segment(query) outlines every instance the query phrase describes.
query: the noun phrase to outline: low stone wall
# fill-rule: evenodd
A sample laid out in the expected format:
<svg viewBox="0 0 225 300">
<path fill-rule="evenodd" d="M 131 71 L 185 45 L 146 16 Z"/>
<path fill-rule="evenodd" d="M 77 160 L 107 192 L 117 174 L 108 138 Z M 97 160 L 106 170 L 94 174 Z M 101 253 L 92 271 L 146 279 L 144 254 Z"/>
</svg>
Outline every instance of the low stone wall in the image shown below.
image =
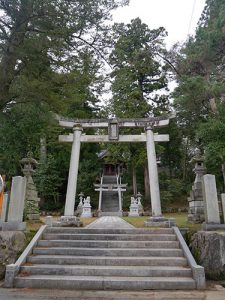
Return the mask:
<svg viewBox="0 0 225 300">
<path fill-rule="evenodd" d="M 191 242 L 190 246 L 192 253 L 199 264 L 205 268 L 206 278 L 211 279 L 218 280 L 225 279 L 225 232 L 199 231 L 192 236 Z"/>
<path fill-rule="evenodd" d="M 0 231 L 0 279 L 3 279 L 4 277 L 6 265 L 14 263 L 25 247 L 26 245 L 26 238 L 24 233 L 19 231 Z"/>
</svg>

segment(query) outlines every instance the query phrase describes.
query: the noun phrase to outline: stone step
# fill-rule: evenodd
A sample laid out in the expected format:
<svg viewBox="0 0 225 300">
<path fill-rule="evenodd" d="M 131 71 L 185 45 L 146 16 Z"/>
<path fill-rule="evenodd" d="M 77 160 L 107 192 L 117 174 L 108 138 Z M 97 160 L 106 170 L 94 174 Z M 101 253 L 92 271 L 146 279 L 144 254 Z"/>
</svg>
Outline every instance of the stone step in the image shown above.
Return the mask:
<svg viewBox="0 0 225 300">
<path fill-rule="evenodd" d="M 115 209 L 109 210 L 108 207 L 106 211 L 103 209 L 101 212 L 101 216 L 122 216 L 122 212 L 119 212 L 119 207 L 118 207 Z"/>
<path fill-rule="evenodd" d="M 112 206 L 107 206 L 103 205 L 102 208 L 102 212 L 106 214 L 101 214 L 101 216 L 120 216 L 118 215 L 119 209 L 119 204 L 118 206 L 110 207 Z"/>
<path fill-rule="evenodd" d="M 138 256 L 133 257 L 123 256 L 124 257 L 119 256 L 115 257 L 105 256 L 86 256 L 80 255 L 82 256 L 60 255 L 47 255 L 41 254 L 43 255 L 32 255 L 27 258 L 27 264 L 47 264 L 70 265 L 90 265 L 121 266 L 179 266 L 187 267 L 187 262 L 186 258 L 182 257 L 156 257 L 158 256 L 152 257 L 136 257 Z"/>
<path fill-rule="evenodd" d="M 192 273 L 190 268 L 169 266 L 168 267 L 162 266 L 158 267 L 142 266 L 104 266 L 82 265 L 50 265 L 48 264 L 44 265 L 39 264 L 35 265 L 26 265 L 22 266 L 21 271 L 21 275 L 55 275 L 80 276 L 110 276 L 141 277 L 145 276 L 150 277 L 191 277 Z"/>
<path fill-rule="evenodd" d="M 84 234 L 105 234 L 110 235 L 118 234 L 116 235 L 123 234 L 135 235 L 144 234 L 173 234 L 174 236 L 174 232 L 172 228 L 155 228 L 151 229 L 145 228 L 147 229 L 142 228 L 138 229 L 139 228 L 125 229 L 98 229 L 84 228 L 64 227 L 48 227 L 46 231 L 48 233 L 59 233 Z"/>
<path fill-rule="evenodd" d="M 102 211 L 104 208 L 104 211 L 110 211 L 110 209 L 115 209 L 119 210 L 119 204 L 117 205 L 108 203 L 104 203 L 106 204 L 102 205 Z"/>
<path fill-rule="evenodd" d="M 101 207 L 107 208 L 105 207 L 110 208 L 118 208 L 119 207 L 119 203 L 117 203 L 118 201 L 117 202 L 107 201 L 109 202 L 105 201 L 103 206 Z"/>
<path fill-rule="evenodd" d="M 117 179 L 116 176 L 103 176 L 103 184 L 109 184 L 107 183 L 112 184 L 116 184 L 117 183 Z"/>
<path fill-rule="evenodd" d="M 115 205 L 119 203 L 118 193 L 111 194 L 106 192 L 107 193 L 103 193 L 102 196 L 102 205 L 105 204 L 115 204 Z"/>
<path fill-rule="evenodd" d="M 117 235 L 109 234 L 79 234 L 59 233 L 48 233 L 43 235 L 43 239 L 56 240 L 93 240 L 114 241 L 176 241 L 176 236 L 173 234 L 141 234 L 137 235 L 129 234 L 115 234 Z"/>
<path fill-rule="evenodd" d="M 119 256 L 143 256 L 147 257 L 151 256 L 168 257 L 182 257 L 184 252 L 180 249 L 158 249 L 128 248 L 124 249 L 112 248 L 86 248 L 76 247 L 78 248 L 72 247 L 74 248 L 68 247 L 35 247 L 33 250 L 33 254 L 46 255 L 66 255 L 81 256 L 79 255 L 88 256 L 114 256 L 112 257 Z"/>
<path fill-rule="evenodd" d="M 31 275 L 26 277 L 15 277 L 15 287 L 20 288 L 28 288 L 69 289 L 82 289 L 89 290 L 87 289 L 100 290 L 141 290 L 162 289 L 166 290 L 171 289 L 195 289 L 195 283 L 193 279 L 188 277 L 149 277 L 128 277 L 88 276 L 80 276 L 38 275 Z"/>
<path fill-rule="evenodd" d="M 103 192 L 102 194 L 102 198 L 108 202 L 112 202 L 112 203 L 116 202 L 114 203 L 118 202 L 118 192 L 111 192 L 107 191 L 109 192 Z"/>
<path fill-rule="evenodd" d="M 105 195 L 106 196 L 102 196 L 105 197 L 101 199 L 105 202 L 102 202 L 102 205 L 110 206 L 114 207 L 113 206 L 115 207 L 119 205 L 119 201 L 117 197 L 117 199 L 114 198 L 113 200 L 112 198 Z"/>
<path fill-rule="evenodd" d="M 62 240 L 58 239 L 60 240 L 39 240 L 37 247 L 77 247 L 104 248 L 151 248 L 156 248 L 163 249 L 161 248 L 179 249 L 179 242 L 177 241 L 106 241 L 84 240 Z"/>
</svg>

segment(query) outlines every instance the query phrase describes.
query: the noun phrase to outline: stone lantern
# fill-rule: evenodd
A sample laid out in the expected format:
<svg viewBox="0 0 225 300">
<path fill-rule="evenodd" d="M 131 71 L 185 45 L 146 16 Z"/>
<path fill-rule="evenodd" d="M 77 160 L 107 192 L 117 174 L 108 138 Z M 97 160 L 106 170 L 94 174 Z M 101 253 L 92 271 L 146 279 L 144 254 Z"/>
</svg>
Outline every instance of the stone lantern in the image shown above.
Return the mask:
<svg viewBox="0 0 225 300">
<path fill-rule="evenodd" d="M 77 207 L 76 214 L 78 216 L 80 216 L 82 214 L 83 208 L 83 204 L 84 196 L 83 192 L 80 192 L 79 196 L 78 194 L 79 198 L 79 203 Z"/>
<path fill-rule="evenodd" d="M 143 206 L 141 202 L 141 199 L 142 195 L 139 191 L 137 194 L 138 209 L 139 215 L 142 215 L 144 212 Z"/>
<path fill-rule="evenodd" d="M 39 203 L 40 199 L 37 192 L 32 176 L 35 171 L 33 170 L 35 169 L 38 163 L 33 157 L 32 159 L 32 152 L 28 152 L 27 157 L 22 159 L 20 162 L 22 171 L 27 180 L 26 188 L 25 205 L 25 210 L 24 212 L 27 219 L 32 220 L 40 220 Z"/>
<path fill-rule="evenodd" d="M 206 169 L 204 161 L 204 158 L 201 154 L 199 149 L 197 149 L 195 155 L 190 162 L 194 163 L 194 168 L 193 170 L 195 174 L 195 179 L 194 183 L 190 192 L 190 197 L 188 197 L 189 208 L 188 215 L 188 222 L 193 223 L 202 223 L 204 220 L 204 204 L 203 200 L 202 181 L 203 175 L 206 174 Z"/>
</svg>

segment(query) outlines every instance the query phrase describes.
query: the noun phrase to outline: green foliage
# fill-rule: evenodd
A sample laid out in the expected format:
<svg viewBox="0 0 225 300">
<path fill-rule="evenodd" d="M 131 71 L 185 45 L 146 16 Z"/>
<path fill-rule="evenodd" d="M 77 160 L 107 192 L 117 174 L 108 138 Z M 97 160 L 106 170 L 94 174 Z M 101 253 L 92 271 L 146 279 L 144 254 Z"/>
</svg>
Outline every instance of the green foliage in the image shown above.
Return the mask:
<svg viewBox="0 0 225 300">
<path fill-rule="evenodd" d="M 17 175 L 20 171 L 20 166 L 19 162 L 22 158 L 26 156 L 28 151 L 32 151 L 36 157 L 36 155 L 39 154 L 40 137 L 48 133 L 50 123 L 53 122 L 51 113 L 48 112 L 46 105 L 30 102 L 32 103 L 22 104 L 18 105 L 10 110 L 0 113 L 0 137 L 1 141 L 0 146 L 0 154 L 1 152 L 0 163 L 1 173 L 5 174 L 9 177 Z"/>
<path fill-rule="evenodd" d="M 220 99 L 225 90 L 224 85 L 224 45 L 225 41 L 224 34 L 224 29 L 225 21 L 224 17 L 225 5 L 224 1 L 218 0 L 212 1 L 206 1 L 206 7 L 202 15 L 195 37 L 189 39 L 180 52 L 180 56 L 177 60 L 177 66 L 179 73 L 177 77 L 179 85 L 174 94 L 175 100 L 175 106 L 177 110 L 181 126 L 185 129 L 185 134 L 195 136 L 196 129 L 199 123 L 204 121 L 208 115 L 210 110 L 210 106 L 209 101 L 211 98 Z"/>
<path fill-rule="evenodd" d="M 4 173 L 9 177 L 20 174 L 19 160 L 27 154 L 28 150 L 32 150 L 36 159 L 40 160 L 40 138 L 46 137 L 47 143 L 47 160 L 38 166 L 36 177 L 39 192 L 45 207 L 51 207 L 60 206 L 66 187 L 66 179 L 69 167 L 71 145 L 58 145 L 58 134 L 63 133 L 55 124 L 55 112 L 66 117 L 75 118 L 93 118 L 99 110 L 98 103 L 104 81 L 99 72 L 110 45 L 110 26 L 105 22 L 111 18 L 111 11 L 119 6 L 128 4 L 128 0 L 76 0 L 71 1 L 59 0 L 55 1 L 25 0 L 6 1 L 0 0 L 1 17 L 0 22 L 0 133 L 1 142 L 0 146 L 1 158 L 0 173 Z M 95 148 L 89 147 L 86 152 L 88 159 L 81 156 L 80 178 L 82 190 L 85 183 L 91 188 L 90 182 L 86 182 L 84 178 L 99 171 L 95 164 L 90 166 L 94 159 L 91 155 Z M 95 176 L 91 175 L 89 181 Z"/>
<path fill-rule="evenodd" d="M 184 75 L 180 81 L 178 86 L 173 94 L 175 98 L 174 102 L 174 106 L 177 112 L 177 117 L 179 122 L 179 126 L 182 130 L 184 135 L 193 138 L 195 134 L 195 131 L 199 123 L 204 120 L 209 111 L 208 94 L 208 85 L 204 78 L 200 76 L 190 76 Z"/>
<path fill-rule="evenodd" d="M 176 178 L 172 178 L 164 173 L 161 173 L 160 176 L 160 192 L 162 207 L 164 209 L 168 208 L 170 204 L 174 202 L 179 201 L 182 196 L 184 193 L 183 187 L 183 183 L 181 179 Z"/>
<path fill-rule="evenodd" d="M 183 172 L 182 168 L 184 157 L 184 153 L 182 137 L 182 133 L 177 123 L 177 119 L 171 119 L 169 125 L 169 126 L 160 130 L 159 133 L 164 134 L 169 134 L 169 142 L 160 144 L 161 150 L 161 151 L 157 150 L 160 160 L 160 164 L 164 168 L 168 168 L 169 173 L 170 177 L 176 177 L 181 178 Z"/>
<path fill-rule="evenodd" d="M 80 70 L 79 65 L 83 61 L 83 57 L 87 51 L 92 52 L 92 57 L 98 55 L 98 59 L 103 57 L 107 53 L 109 42 L 109 37 L 110 27 L 104 22 L 111 18 L 110 12 L 119 6 L 128 4 L 128 0 L 73 0 L 68 2 L 64 0 L 50 1 L 32 0 L 28 1 L 10 0 L 8 1 L 0 0 L 0 7 L 2 14 L 0 22 L 0 108 L 3 109 L 8 105 L 12 105 L 12 101 L 24 101 L 23 97 L 27 95 L 30 102 L 33 94 L 40 96 L 40 101 L 45 101 L 53 106 L 58 98 L 54 90 L 57 87 L 54 84 L 54 73 L 63 73 L 71 71 L 75 69 Z M 52 97 L 49 96 L 48 90 L 53 93 Z M 62 101 L 63 95 L 58 95 Z"/>
<path fill-rule="evenodd" d="M 208 172 L 216 174 L 220 186 L 222 182 L 221 164 L 224 164 L 224 143 L 225 139 L 224 130 L 224 119 L 225 115 L 222 111 L 224 106 L 224 95 L 225 91 L 224 78 L 225 74 L 224 63 L 224 51 L 225 39 L 224 35 L 225 21 L 225 2 L 222 0 L 207 0 L 206 5 L 201 17 L 195 36 L 190 38 L 180 50 L 176 60 L 177 78 L 178 86 L 173 94 L 175 108 L 177 112 L 178 124 L 181 129 L 183 134 L 189 140 L 187 149 L 186 158 L 197 147 L 204 151 L 207 165 Z M 188 174 L 186 169 L 184 174 Z"/>
<path fill-rule="evenodd" d="M 209 171 L 217 175 L 219 185 L 223 187 L 223 182 L 221 170 L 221 165 L 225 163 L 225 121 L 224 123 L 225 117 L 225 104 L 220 104 L 217 114 L 213 115 L 213 113 L 206 122 L 201 124 L 198 130 L 198 136 L 204 149 L 204 154 L 208 170 Z"/>
<path fill-rule="evenodd" d="M 90 145 L 92 146 L 85 144 L 87 145 L 82 145 L 81 150 L 81 154 L 79 166 L 79 170 L 77 186 L 77 195 L 81 192 L 83 192 L 85 196 L 90 196 L 91 198 L 92 206 L 97 209 L 98 197 L 98 193 L 94 191 L 94 186 L 92 185 L 96 182 L 96 178 L 99 177 L 100 173 L 101 173 L 100 162 L 98 159 L 97 154 L 100 150 L 99 145 Z M 79 202 L 79 200 L 77 196 L 77 205 Z"/>
<path fill-rule="evenodd" d="M 38 166 L 38 168 L 34 177 L 37 188 L 37 189 L 42 200 L 44 200 L 43 204 L 44 203 L 42 208 L 52 210 L 52 209 L 56 209 L 60 207 L 59 196 L 59 189 L 62 185 L 63 179 L 64 178 L 60 177 L 60 173 L 57 167 L 57 163 L 56 159 L 52 154 L 48 155 L 46 161 L 42 163 Z"/>
</svg>

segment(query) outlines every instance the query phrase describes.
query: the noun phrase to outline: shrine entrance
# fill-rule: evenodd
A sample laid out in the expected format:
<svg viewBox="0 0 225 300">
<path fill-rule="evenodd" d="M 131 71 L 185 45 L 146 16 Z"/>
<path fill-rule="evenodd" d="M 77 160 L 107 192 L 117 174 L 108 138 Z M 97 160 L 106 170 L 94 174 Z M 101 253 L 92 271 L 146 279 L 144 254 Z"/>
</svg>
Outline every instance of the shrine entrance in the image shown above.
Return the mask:
<svg viewBox="0 0 225 300">
<path fill-rule="evenodd" d="M 83 143 L 120 142 L 145 142 L 147 150 L 148 166 L 150 185 L 151 204 L 152 212 L 152 217 L 159 218 L 162 216 L 160 199 L 158 175 L 155 148 L 155 142 L 165 142 L 169 141 L 169 135 L 165 134 L 158 134 L 153 132 L 156 128 L 169 125 L 169 119 L 162 117 L 152 117 L 154 118 L 134 119 L 112 119 L 108 120 L 88 119 L 78 119 L 74 120 L 62 119 L 59 122 L 60 126 L 73 129 L 73 134 L 59 136 L 59 142 L 68 142 L 72 143 L 72 148 L 68 181 L 65 207 L 64 216 L 74 216 L 75 198 L 76 194 L 80 149 L 80 144 Z M 81 132 L 87 128 L 108 128 L 108 135 L 87 135 Z M 119 133 L 120 128 L 143 128 L 144 132 L 138 135 L 123 135 Z M 124 187 L 118 182 L 117 183 L 115 188 L 121 196 L 121 192 Z M 98 187 L 100 194 L 104 191 L 104 185 L 102 181 Z M 119 202 L 119 208 L 122 212 L 122 203 L 120 197 Z M 106 172 L 110 173 L 114 172 L 113 168 L 108 168 Z M 99 195 L 99 204 L 101 208 L 101 200 Z"/>
<path fill-rule="evenodd" d="M 116 166 L 111 164 L 105 164 L 103 170 L 103 174 L 107 176 L 115 176 L 116 174 Z"/>
</svg>

